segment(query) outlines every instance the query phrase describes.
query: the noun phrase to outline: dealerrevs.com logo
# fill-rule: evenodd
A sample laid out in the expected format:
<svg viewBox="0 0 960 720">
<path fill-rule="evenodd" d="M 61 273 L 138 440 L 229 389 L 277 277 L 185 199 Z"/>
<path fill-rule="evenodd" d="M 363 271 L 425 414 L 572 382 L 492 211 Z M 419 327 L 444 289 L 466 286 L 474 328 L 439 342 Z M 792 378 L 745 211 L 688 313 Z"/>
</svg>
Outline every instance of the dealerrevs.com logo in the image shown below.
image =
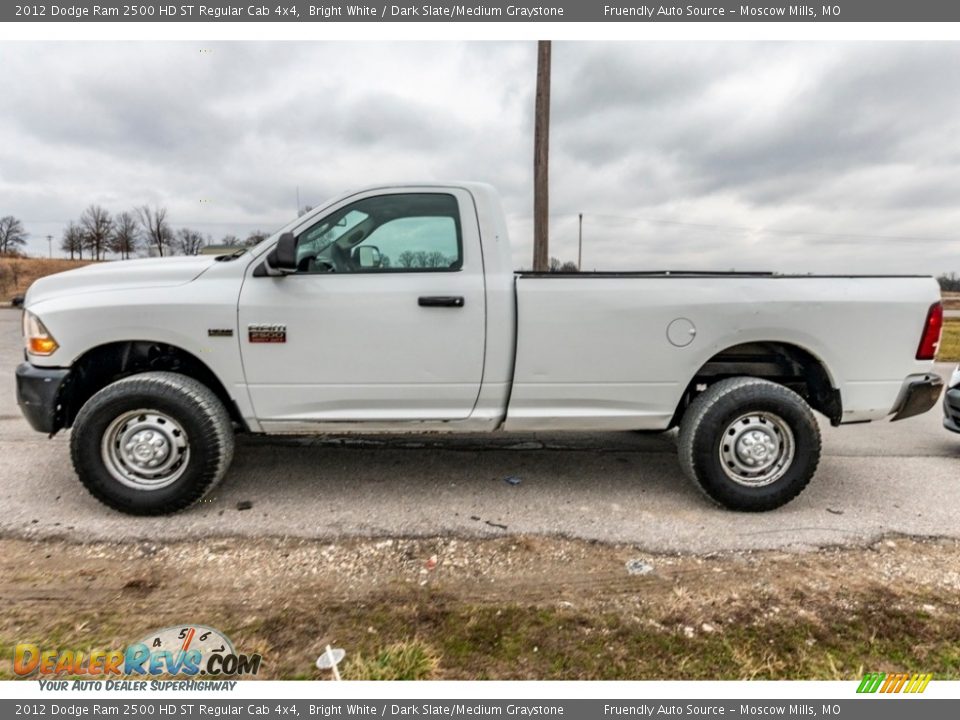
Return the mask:
<svg viewBox="0 0 960 720">
<path fill-rule="evenodd" d="M 83 676 L 91 677 L 142 676 L 233 677 L 258 674 L 262 655 L 237 653 L 230 639 L 218 630 L 205 626 L 193 624 L 163 628 L 120 650 L 66 650 L 43 648 L 35 644 L 23 643 L 16 645 L 14 652 L 14 672 L 18 677 Z"/>
</svg>

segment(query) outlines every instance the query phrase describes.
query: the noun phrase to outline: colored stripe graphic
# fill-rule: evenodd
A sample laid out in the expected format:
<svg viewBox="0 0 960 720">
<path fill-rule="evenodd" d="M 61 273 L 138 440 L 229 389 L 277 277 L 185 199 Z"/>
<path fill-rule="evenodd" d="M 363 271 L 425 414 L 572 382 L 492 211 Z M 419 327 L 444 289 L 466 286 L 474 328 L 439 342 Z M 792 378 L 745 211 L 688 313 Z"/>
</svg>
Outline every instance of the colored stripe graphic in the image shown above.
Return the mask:
<svg viewBox="0 0 960 720">
<path fill-rule="evenodd" d="M 860 685 L 857 690 L 857 693 L 875 693 L 879 688 L 881 683 L 884 679 L 886 677 L 884 673 L 866 673 L 863 678 Z"/>
<path fill-rule="evenodd" d="M 911 689 L 906 692 L 917 693 L 923 693 L 932 678 L 932 674 L 930 673 L 924 674 L 916 675 L 917 680 L 912 689 Z"/>
<path fill-rule="evenodd" d="M 877 693 L 886 694 L 905 693 L 914 694 L 923 693 L 933 676 L 929 673 L 923 674 L 896 673 L 892 674 L 880 673 L 867 673 L 863 677 L 856 692 L 867 694 Z"/>
</svg>

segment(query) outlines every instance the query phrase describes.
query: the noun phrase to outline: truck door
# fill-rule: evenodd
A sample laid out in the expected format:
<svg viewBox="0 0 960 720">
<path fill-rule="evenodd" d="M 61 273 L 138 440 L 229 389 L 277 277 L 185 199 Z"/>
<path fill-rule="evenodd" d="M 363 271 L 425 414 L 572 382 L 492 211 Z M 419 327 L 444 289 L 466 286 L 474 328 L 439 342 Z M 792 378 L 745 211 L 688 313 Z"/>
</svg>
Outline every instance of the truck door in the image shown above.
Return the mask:
<svg viewBox="0 0 960 720">
<path fill-rule="evenodd" d="M 485 295 L 479 233 L 472 198 L 464 189 L 383 190 L 352 196 L 296 229 L 298 272 L 280 277 L 263 276 L 257 260 L 248 269 L 239 300 L 239 339 L 244 370 L 253 407 L 265 430 L 304 430 L 323 421 L 342 422 L 448 421 L 468 418 L 476 402 L 481 384 L 485 338 Z"/>
</svg>

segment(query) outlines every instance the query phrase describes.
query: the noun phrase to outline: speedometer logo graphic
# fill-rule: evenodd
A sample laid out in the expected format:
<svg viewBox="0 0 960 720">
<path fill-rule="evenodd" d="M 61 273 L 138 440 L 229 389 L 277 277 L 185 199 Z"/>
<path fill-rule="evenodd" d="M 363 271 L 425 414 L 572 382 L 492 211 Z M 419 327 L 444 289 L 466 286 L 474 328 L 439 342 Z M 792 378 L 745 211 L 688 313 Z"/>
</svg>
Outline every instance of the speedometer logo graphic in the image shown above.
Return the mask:
<svg viewBox="0 0 960 720">
<path fill-rule="evenodd" d="M 204 657 L 214 653 L 223 655 L 236 653 L 233 645 L 229 638 L 219 631 L 208 626 L 192 624 L 192 625 L 171 626 L 154 632 L 139 640 L 153 651 L 169 651 L 185 653 L 192 650 L 198 650 Z"/>
</svg>

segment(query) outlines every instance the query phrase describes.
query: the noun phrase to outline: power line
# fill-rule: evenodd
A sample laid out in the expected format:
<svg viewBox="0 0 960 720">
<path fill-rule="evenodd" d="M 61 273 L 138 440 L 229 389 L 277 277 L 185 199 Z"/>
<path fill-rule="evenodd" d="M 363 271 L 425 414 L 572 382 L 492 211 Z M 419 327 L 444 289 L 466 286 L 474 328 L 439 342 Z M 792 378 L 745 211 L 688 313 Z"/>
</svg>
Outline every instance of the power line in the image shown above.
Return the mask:
<svg viewBox="0 0 960 720">
<path fill-rule="evenodd" d="M 577 270 L 582 271 L 582 252 L 583 230 L 583 213 L 579 213 L 578 218 L 579 222 L 578 237 L 578 251 Z"/>
</svg>

